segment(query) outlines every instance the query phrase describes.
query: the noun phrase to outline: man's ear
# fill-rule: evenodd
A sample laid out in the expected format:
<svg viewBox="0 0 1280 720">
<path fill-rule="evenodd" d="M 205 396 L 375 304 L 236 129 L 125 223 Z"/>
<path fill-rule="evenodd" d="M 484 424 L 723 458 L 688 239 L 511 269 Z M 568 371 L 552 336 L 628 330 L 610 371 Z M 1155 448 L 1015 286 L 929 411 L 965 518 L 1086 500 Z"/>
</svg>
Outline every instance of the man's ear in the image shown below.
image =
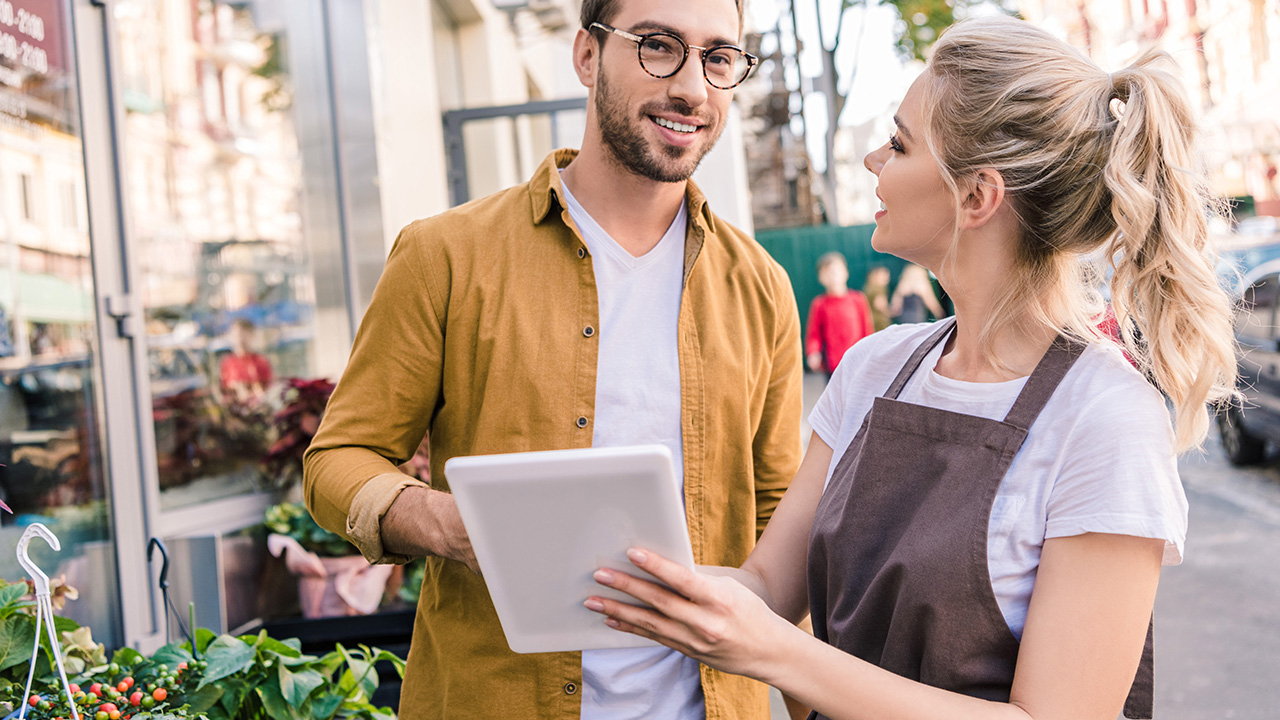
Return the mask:
<svg viewBox="0 0 1280 720">
<path fill-rule="evenodd" d="M 581 84 L 588 88 L 594 88 L 601 49 L 601 44 L 591 31 L 584 28 L 577 31 L 574 39 L 572 53 L 574 71 L 577 75 Z"/>
<path fill-rule="evenodd" d="M 1006 204 L 1006 192 L 1003 176 L 996 169 L 986 168 L 977 172 L 967 183 L 967 195 L 961 205 L 960 223 L 962 229 L 974 229 L 987 224 Z"/>
</svg>

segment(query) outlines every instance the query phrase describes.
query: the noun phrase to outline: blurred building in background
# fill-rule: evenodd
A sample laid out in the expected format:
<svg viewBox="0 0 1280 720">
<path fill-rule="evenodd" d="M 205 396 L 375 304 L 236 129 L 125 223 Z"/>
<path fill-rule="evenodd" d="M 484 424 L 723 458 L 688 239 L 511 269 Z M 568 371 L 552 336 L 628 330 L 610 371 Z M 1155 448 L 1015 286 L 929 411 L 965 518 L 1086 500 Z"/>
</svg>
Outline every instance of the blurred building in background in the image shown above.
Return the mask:
<svg viewBox="0 0 1280 720">
<path fill-rule="evenodd" d="M 785 76 L 788 63 L 792 61 L 781 50 L 780 29 L 776 26 L 767 32 L 751 34 L 747 39 L 747 50 L 761 57 L 761 64 L 754 76 L 740 86 L 735 94 L 735 100 L 745 111 L 744 132 L 752 139 L 746 146 L 746 160 L 751 182 L 751 204 L 756 229 L 778 228 L 819 224 L 822 219 L 821 207 L 815 192 L 815 177 L 803 136 L 793 125 L 803 125 L 803 117 L 791 110 L 798 94 L 788 87 Z"/>
<path fill-rule="evenodd" d="M 1022 15 L 1080 48 L 1105 69 L 1112 72 L 1132 62 L 1152 47 L 1169 52 L 1178 64 L 1189 92 L 1197 101 L 1205 134 L 1202 145 L 1217 194 L 1238 199 L 1237 216 L 1280 214 L 1280 0 L 1020 0 Z"/>
</svg>

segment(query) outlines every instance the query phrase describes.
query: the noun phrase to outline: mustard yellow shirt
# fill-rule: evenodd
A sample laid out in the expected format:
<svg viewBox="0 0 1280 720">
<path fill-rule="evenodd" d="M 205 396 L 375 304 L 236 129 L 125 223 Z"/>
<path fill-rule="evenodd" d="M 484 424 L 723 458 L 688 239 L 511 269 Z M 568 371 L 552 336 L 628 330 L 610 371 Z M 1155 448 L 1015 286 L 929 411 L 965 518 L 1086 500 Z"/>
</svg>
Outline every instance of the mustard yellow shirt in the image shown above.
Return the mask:
<svg viewBox="0 0 1280 720">
<path fill-rule="evenodd" d="M 442 465 L 453 456 L 590 447 L 596 389 L 598 302 L 591 257 L 566 209 L 559 172 L 576 154 L 562 149 L 546 159 L 529 182 L 407 226 L 396 241 L 354 343 L 348 366 L 335 391 L 305 461 L 305 501 L 319 524 L 347 536 L 371 562 L 406 562 L 382 551 L 380 520 L 401 490 L 419 482 L 396 471 L 430 429 L 432 485 L 447 491 Z M 800 464 L 801 368 L 799 317 L 787 275 L 754 240 L 713 215 L 701 193 L 689 182 L 684 280 L 678 326 L 686 510 L 694 558 L 698 564 L 737 566 L 744 561 Z M 401 697 L 402 718 L 567 719 L 580 717 L 580 653 L 518 655 L 509 650 L 483 580 L 458 562 L 429 557 Z M 757 682 L 701 668 L 708 719 L 768 719 L 767 690 Z"/>
</svg>

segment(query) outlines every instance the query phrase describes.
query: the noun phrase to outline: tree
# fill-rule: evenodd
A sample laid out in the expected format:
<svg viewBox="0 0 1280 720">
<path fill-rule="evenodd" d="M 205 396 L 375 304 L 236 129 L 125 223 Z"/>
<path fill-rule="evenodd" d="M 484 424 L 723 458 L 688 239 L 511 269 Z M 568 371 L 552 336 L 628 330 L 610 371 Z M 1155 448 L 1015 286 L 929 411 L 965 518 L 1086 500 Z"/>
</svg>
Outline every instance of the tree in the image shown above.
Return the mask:
<svg viewBox="0 0 1280 720">
<path fill-rule="evenodd" d="M 834 33 L 830 38 L 823 32 L 822 5 L 830 6 L 830 0 L 815 0 L 819 38 L 823 67 L 818 84 L 827 99 L 828 124 L 825 139 L 826 164 L 823 197 L 829 222 L 837 224 L 835 166 L 832 160 L 840 118 L 847 103 L 848 93 L 858 68 L 857 63 L 865 22 L 861 22 L 854 37 L 853 64 L 846 73 L 841 73 L 836 61 L 836 55 L 844 36 L 844 21 L 852 8 L 859 7 L 865 11 L 869 0 L 841 0 Z M 926 51 L 946 27 L 954 23 L 969 8 L 976 5 L 993 5 L 1008 12 L 1011 0 L 878 0 L 878 4 L 893 6 L 899 15 L 897 46 L 903 57 L 924 60 Z M 795 23 L 795 3 L 791 1 L 792 22 Z"/>
</svg>

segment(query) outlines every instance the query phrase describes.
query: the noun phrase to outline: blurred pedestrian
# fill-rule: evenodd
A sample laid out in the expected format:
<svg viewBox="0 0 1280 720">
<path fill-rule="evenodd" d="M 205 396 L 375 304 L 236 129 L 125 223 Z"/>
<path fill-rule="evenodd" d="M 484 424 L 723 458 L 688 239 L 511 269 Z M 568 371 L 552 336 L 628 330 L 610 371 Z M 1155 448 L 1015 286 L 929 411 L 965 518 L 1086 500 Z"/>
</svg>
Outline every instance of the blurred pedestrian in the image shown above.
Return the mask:
<svg viewBox="0 0 1280 720">
<path fill-rule="evenodd" d="M 928 273 L 924 268 L 912 263 L 905 267 L 894 290 L 890 304 L 890 313 L 894 323 L 901 324 L 923 323 L 929 320 L 931 315 L 933 319 L 941 319 L 945 314 L 934 292 Z"/>
<path fill-rule="evenodd" d="M 838 252 L 828 252 L 820 257 L 817 264 L 818 279 L 825 292 L 814 299 L 809 310 L 805 344 L 807 365 L 811 371 L 824 373 L 828 380 L 847 350 L 860 340 L 874 332 L 869 304 L 861 292 L 847 288 L 849 274 L 844 256 Z"/>
<path fill-rule="evenodd" d="M 597 582 L 629 593 L 639 603 L 587 598 L 614 626 L 681 649 L 711 666 L 760 678 L 814 707 L 819 718 L 930 720 L 938 718 L 1153 718 L 1152 614 L 1162 566 L 1182 561 L 1188 503 L 1178 476 L 1177 453 L 1200 445 L 1209 430 L 1209 406 L 1235 397 L 1236 360 L 1229 299 L 1215 278 L 1206 225 L 1214 207 L 1192 145 L 1196 132 L 1189 99 L 1171 58 L 1157 51 L 1110 75 L 1051 34 L 1011 17 L 986 17 L 957 23 L 940 36 L 924 73 L 911 85 L 895 116 L 896 133 L 864 160 L 883 201 L 872 240 L 875 247 L 931 269 L 956 305 L 956 317 L 933 325 L 897 325 L 856 345 L 841 364 L 810 417 L 814 431 L 803 467 L 743 568 L 689 571 L 651 553 L 632 551 L 632 562 L 665 586 L 615 571 L 597 570 Z M 1154 382 L 1149 382 L 1096 327 L 1103 301 L 1080 268 L 1083 257 L 1099 252 L 1113 262 L 1112 301 L 1119 324 L 1143 331 L 1141 344 L 1123 332 L 1125 347 Z M 808 609 L 817 640 L 791 626 Z"/>
<path fill-rule="evenodd" d="M 257 341 L 257 330 L 255 324 L 247 318 L 237 318 L 232 324 L 228 334 L 231 350 L 221 358 L 219 369 L 221 389 L 232 403 L 246 405 L 255 405 L 259 403 L 273 379 L 273 370 L 268 358 L 254 351 Z"/>
<path fill-rule="evenodd" d="M 863 290 L 870 308 L 874 331 L 878 332 L 888 327 L 891 323 L 888 286 L 890 281 L 890 273 L 888 267 L 881 265 L 875 265 L 868 271 L 864 285 Z"/>
</svg>

